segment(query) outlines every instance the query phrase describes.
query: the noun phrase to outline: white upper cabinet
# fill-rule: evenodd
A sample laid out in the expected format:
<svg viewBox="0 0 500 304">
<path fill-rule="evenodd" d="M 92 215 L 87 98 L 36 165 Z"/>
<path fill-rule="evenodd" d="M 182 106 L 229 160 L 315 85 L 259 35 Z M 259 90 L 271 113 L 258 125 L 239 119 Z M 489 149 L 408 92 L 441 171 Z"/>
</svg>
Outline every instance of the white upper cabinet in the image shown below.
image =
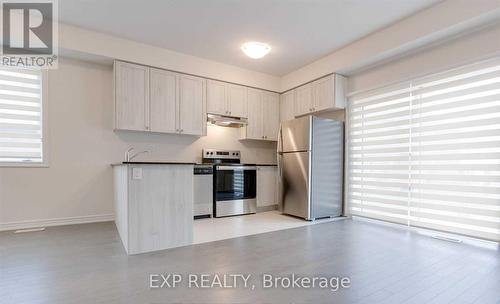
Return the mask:
<svg viewBox="0 0 500 304">
<path fill-rule="evenodd" d="M 295 103 L 294 110 L 295 116 L 299 116 L 307 114 L 313 111 L 312 108 L 312 87 L 310 83 L 305 85 L 304 85 L 295 89 Z"/>
<path fill-rule="evenodd" d="M 247 118 L 248 114 L 247 103 L 247 88 L 243 86 L 235 85 L 217 81 L 209 80 L 207 83 L 207 113 L 214 114 L 236 117 L 240 117 Z"/>
<path fill-rule="evenodd" d="M 248 125 L 242 129 L 242 139 L 251 139 L 260 140 L 277 141 L 277 136 L 279 129 L 279 95 L 275 93 L 254 89 L 248 89 Z"/>
<path fill-rule="evenodd" d="M 320 79 L 312 83 L 313 103 L 313 111 L 320 111 L 331 108 L 335 106 L 334 93 L 334 87 L 333 76 Z"/>
<path fill-rule="evenodd" d="M 263 139 L 263 101 L 262 103 L 263 97 L 262 91 L 254 89 L 248 89 L 248 125 L 244 129 L 245 133 L 243 137 L 246 139 L 256 139 L 260 140 Z"/>
<path fill-rule="evenodd" d="M 207 112 L 211 114 L 227 115 L 228 111 L 226 105 L 226 83 L 211 80 L 207 80 Z"/>
<path fill-rule="evenodd" d="M 240 117 L 247 118 L 247 87 L 236 85 L 232 85 L 228 84 L 226 89 L 227 105 L 228 115 L 234 117 Z"/>
<path fill-rule="evenodd" d="M 197 77 L 185 75 L 178 75 L 179 82 L 178 115 L 178 132 L 182 134 L 195 135 L 201 136 L 205 133 L 206 123 L 206 113 L 204 97 L 205 81 L 204 79 Z"/>
<path fill-rule="evenodd" d="M 194 135 L 200 136 L 206 134 L 206 120 L 205 79 L 148 67 L 116 61 L 115 66 L 115 130 L 131 130 Z"/>
<path fill-rule="evenodd" d="M 177 75 L 174 73 L 158 69 L 150 69 L 150 107 L 151 111 L 150 118 L 150 130 L 153 132 L 175 133 L 177 128 L 177 90 L 176 81 Z"/>
<path fill-rule="evenodd" d="M 292 90 L 280 95 L 280 122 L 285 122 L 283 121 L 291 120 L 295 118 L 294 111 L 295 94 L 294 90 Z"/>
<path fill-rule="evenodd" d="M 149 69 L 143 66 L 121 62 L 115 62 L 114 66 L 115 70 L 114 78 L 115 90 L 114 94 L 115 98 L 115 129 L 143 131 L 148 131 L 150 127 L 149 122 Z"/>
<path fill-rule="evenodd" d="M 294 89 L 295 93 L 295 111 L 294 109 L 295 117 L 327 110 L 337 110 L 345 108 L 345 95 L 346 77 L 335 74 L 324 77 L 313 82 Z"/>
<path fill-rule="evenodd" d="M 279 95 L 275 93 L 268 92 L 264 92 L 263 105 L 263 111 L 262 115 L 264 119 L 263 124 L 263 130 L 264 140 L 277 141 L 280 123 L 279 99 Z"/>
</svg>

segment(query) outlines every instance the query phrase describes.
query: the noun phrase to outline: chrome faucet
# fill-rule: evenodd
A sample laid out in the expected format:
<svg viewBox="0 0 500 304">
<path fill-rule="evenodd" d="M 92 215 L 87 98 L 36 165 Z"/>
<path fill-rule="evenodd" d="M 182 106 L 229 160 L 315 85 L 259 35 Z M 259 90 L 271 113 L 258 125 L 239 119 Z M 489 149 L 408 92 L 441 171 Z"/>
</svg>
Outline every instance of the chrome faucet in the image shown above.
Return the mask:
<svg viewBox="0 0 500 304">
<path fill-rule="evenodd" d="M 132 147 L 126 151 L 126 162 L 129 162 L 136 157 L 141 154 L 145 153 L 149 153 L 150 152 L 146 150 L 138 152 L 132 155 L 131 156 L 131 152 L 135 149 Z"/>
</svg>

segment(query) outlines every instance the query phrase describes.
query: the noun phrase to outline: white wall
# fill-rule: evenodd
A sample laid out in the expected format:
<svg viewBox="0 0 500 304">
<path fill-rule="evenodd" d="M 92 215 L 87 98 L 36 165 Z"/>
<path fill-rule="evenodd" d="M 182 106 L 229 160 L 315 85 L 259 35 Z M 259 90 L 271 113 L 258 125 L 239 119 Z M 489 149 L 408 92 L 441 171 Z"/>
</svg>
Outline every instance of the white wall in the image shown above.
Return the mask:
<svg viewBox="0 0 500 304">
<path fill-rule="evenodd" d="M 431 44 L 479 26 L 492 23 L 500 19 L 500 0 L 445 0 L 416 14 L 356 41 L 324 57 L 282 77 L 280 87 L 284 91 L 333 72 L 350 76 L 352 71 L 368 66 L 395 56 L 404 54 L 413 49 Z"/>
<path fill-rule="evenodd" d="M 414 78 L 425 75 L 439 72 L 465 64 L 470 63 L 500 55 L 500 24 L 495 24 L 464 35 L 432 47 L 428 47 L 415 52 L 409 55 L 355 74 L 348 77 L 348 92 L 360 91 Z"/>
<path fill-rule="evenodd" d="M 125 39 L 60 23 L 59 28 L 59 50 L 61 54 L 78 58 L 86 58 L 97 61 L 101 61 L 117 59 L 195 75 L 231 82 L 278 92 L 280 78 L 275 76 L 201 58 Z"/>
<path fill-rule="evenodd" d="M 202 148 L 225 148 L 242 150 L 243 162 L 257 162 L 272 163 L 275 159 L 275 143 L 244 142 L 238 141 L 240 129 L 236 129 L 208 126 L 208 136 L 200 138 L 185 136 L 136 133 L 113 132 L 112 67 L 70 59 L 61 59 L 59 69 L 50 71 L 49 76 L 49 143 L 50 164 L 49 168 L 0 168 L 0 230 L 13 227 L 13 223 L 75 217 L 110 218 L 113 212 L 113 190 L 111 163 L 120 162 L 124 159 L 124 151 L 131 146 L 152 151 L 149 155 L 145 155 L 137 159 L 148 160 L 162 160 L 195 161 L 200 160 Z"/>
</svg>

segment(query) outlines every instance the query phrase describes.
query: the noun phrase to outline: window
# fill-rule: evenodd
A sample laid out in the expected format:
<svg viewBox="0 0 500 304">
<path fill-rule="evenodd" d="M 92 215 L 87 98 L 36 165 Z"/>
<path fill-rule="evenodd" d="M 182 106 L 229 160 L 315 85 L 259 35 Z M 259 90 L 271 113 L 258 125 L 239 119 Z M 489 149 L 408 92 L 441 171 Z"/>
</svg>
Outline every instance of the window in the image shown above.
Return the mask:
<svg viewBox="0 0 500 304">
<path fill-rule="evenodd" d="M 348 202 L 351 214 L 390 221 L 411 226 L 428 228 L 493 240 L 500 241 L 500 58 L 416 80 L 355 95 L 349 99 Z"/>
<path fill-rule="evenodd" d="M 45 165 L 47 160 L 45 143 L 44 120 L 43 94 L 42 75 L 43 74 L 41 70 L 0 67 L 0 164 L 4 166 L 30 166 Z"/>
</svg>

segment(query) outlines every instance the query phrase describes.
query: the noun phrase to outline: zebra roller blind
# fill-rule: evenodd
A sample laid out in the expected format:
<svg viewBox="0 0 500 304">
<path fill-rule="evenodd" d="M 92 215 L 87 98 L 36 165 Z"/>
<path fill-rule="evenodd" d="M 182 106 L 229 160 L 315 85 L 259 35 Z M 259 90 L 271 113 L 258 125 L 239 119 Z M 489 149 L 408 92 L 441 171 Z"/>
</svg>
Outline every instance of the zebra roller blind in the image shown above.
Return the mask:
<svg viewBox="0 0 500 304">
<path fill-rule="evenodd" d="M 348 205 L 351 214 L 390 221 L 407 225 L 434 229 L 492 240 L 500 241 L 500 59 L 495 59 L 412 81 L 356 95 L 349 99 L 348 196 Z"/>
<path fill-rule="evenodd" d="M 43 159 L 42 135 L 42 81 L 41 70 L 33 70 L 14 68 L 0 68 L 0 163 L 41 163 Z"/>
</svg>

